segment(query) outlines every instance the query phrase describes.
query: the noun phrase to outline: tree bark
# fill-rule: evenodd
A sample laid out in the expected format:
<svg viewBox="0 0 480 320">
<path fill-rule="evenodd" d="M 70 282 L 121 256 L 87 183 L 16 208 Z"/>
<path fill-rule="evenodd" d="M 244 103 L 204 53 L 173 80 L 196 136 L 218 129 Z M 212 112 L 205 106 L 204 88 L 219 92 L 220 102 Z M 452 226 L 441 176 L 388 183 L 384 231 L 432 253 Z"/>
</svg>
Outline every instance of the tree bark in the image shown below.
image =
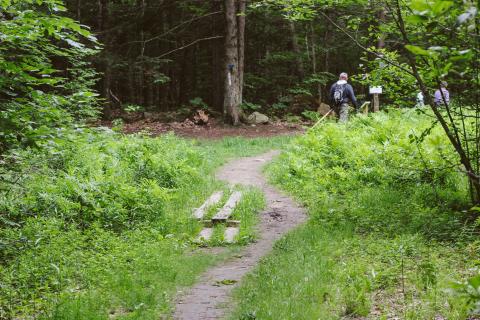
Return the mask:
<svg viewBox="0 0 480 320">
<path fill-rule="evenodd" d="M 238 9 L 238 13 L 237 17 L 238 21 L 238 46 L 239 68 L 239 75 L 240 105 L 243 101 L 244 73 L 245 61 L 245 39 L 246 17 L 246 0 L 239 0 Z"/>
<path fill-rule="evenodd" d="M 385 24 L 387 15 L 387 11 L 386 8 L 382 7 L 378 14 L 378 18 L 380 35 L 377 43 L 377 47 L 378 49 L 382 49 L 385 48 L 386 43 L 385 42 L 385 33 L 381 31 L 382 25 Z"/>
<path fill-rule="evenodd" d="M 140 39 L 141 43 L 140 54 L 140 58 L 139 56 L 140 61 L 139 68 L 140 66 L 138 82 L 139 81 L 138 87 L 139 95 L 139 105 L 145 106 L 146 102 L 146 97 L 145 92 L 146 86 L 145 63 L 145 55 L 144 57 L 145 49 L 145 42 L 144 44 L 145 39 L 144 30 L 145 8 L 145 0 L 139 0 L 138 4 L 140 7 L 140 17 L 139 21 L 140 25 Z"/>
<path fill-rule="evenodd" d="M 211 74 L 212 78 L 211 103 L 213 108 L 217 111 L 222 112 L 223 108 L 223 81 L 224 81 L 223 77 L 224 73 L 223 66 L 223 48 L 222 41 L 216 40 L 212 43 L 211 50 L 212 60 Z M 213 16 L 212 30 L 211 34 L 219 34 L 224 28 L 224 24 L 222 19 L 216 16 Z M 221 4 L 217 2 L 212 2 L 212 12 L 221 11 Z"/>
<path fill-rule="evenodd" d="M 327 23 L 325 30 L 324 36 L 323 43 L 325 49 L 324 66 L 324 70 L 327 72 L 331 71 L 330 70 L 330 49 L 329 42 L 330 44 L 331 35 L 330 24 Z M 330 16 L 330 13 L 327 9 L 324 14 L 328 17 Z"/>
<path fill-rule="evenodd" d="M 296 69 L 296 73 L 299 79 L 299 80 L 303 80 L 305 76 L 305 69 L 303 64 L 303 60 L 301 55 L 301 51 L 298 43 L 298 39 L 297 35 L 296 28 L 294 21 L 289 21 L 289 26 L 291 34 L 291 38 L 292 50 L 295 54 Z"/>
<path fill-rule="evenodd" d="M 111 63 L 108 54 L 108 49 L 110 41 L 110 37 L 108 33 L 106 33 L 103 40 L 104 46 L 104 50 L 101 59 L 103 63 L 103 74 L 102 93 L 105 100 L 104 104 L 104 108 L 103 112 L 106 117 L 110 117 L 112 113 L 111 98 L 110 94 L 111 86 Z M 108 20 L 109 16 L 108 9 L 108 0 L 98 0 L 98 14 L 97 18 L 98 30 L 100 33 L 108 28 Z"/>
<path fill-rule="evenodd" d="M 81 10 L 82 2 L 81 0 L 77 0 L 76 5 L 76 20 L 79 22 L 81 22 Z"/>
<path fill-rule="evenodd" d="M 312 70 L 315 75 L 317 72 L 317 59 L 316 46 L 317 40 L 313 22 L 310 24 L 311 34 L 310 38 L 311 40 L 311 46 L 312 50 L 311 54 L 312 64 Z M 318 101 L 319 106 L 322 102 L 322 86 L 319 82 L 317 86 L 318 100 Z"/>
<path fill-rule="evenodd" d="M 224 83 L 224 113 L 228 121 L 229 121 L 234 125 L 239 125 L 240 106 L 241 102 L 240 94 L 239 46 L 237 15 L 237 8 L 235 0 L 224 0 L 226 25 L 225 48 L 225 73 L 226 75 Z"/>
</svg>

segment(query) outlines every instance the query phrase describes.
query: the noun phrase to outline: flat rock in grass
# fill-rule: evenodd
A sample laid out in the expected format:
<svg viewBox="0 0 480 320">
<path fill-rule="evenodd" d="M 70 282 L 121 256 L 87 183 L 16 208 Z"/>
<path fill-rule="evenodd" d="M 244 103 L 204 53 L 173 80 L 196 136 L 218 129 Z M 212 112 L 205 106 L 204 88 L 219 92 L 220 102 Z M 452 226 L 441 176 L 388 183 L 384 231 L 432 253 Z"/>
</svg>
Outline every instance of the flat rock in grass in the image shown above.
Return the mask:
<svg viewBox="0 0 480 320">
<path fill-rule="evenodd" d="M 200 233 L 198 237 L 197 236 L 197 241 L 209 241 L 211 238 L 213 234 L 213 228 L 204 228 Z"/>
<path fill-rule="evenodd" d="M 218 203 L 221 199 L 223 195 L 223 191 L 217 191 L 210 196 L 210 198 L 205 201 L 200 208 L 197 209 L 194 213 L 194 217 L 197 219 L 202 219 L 206 212 L 208 208 Z"/>
<path fill-rule="evenodd" d="M 242 193 L 238 191 L 234 191 L 222 209 L 212 218 L 212 222 L 216 223 L 221 222 L 226 222 L 230 217 L 233 213 L 233 211 L 236 206 L 240 200 L 242 196 Z"/>
<path fill-rule="evenodd" d="M 239 233 L 239 228 L 233 227 L 227 227 L 224 233 L 224 241 L 228 243 L 234 243 L 235 239 L 235 238 Z"/>
</svg>

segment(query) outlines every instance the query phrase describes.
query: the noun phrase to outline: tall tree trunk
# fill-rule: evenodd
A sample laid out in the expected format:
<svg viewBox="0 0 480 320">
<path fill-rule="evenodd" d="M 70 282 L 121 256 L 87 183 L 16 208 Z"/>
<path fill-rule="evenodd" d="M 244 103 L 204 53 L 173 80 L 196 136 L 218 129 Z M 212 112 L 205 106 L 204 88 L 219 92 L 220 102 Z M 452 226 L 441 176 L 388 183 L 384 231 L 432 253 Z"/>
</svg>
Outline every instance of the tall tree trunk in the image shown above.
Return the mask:
<svg viewBox="0 0 480 320">
<path fill-rule="evenodd" d="M 239 57 L 238 25 L 237 20 L 237 8 L 235 0 L 224 0 L 226 25 L 225 48 L 225 73 L 226 75 L 224 85 L 224 113 L 228 120 L 234 125 L 239 125 L 239 120 L 241 99 L 240 96 L 240 80 Z"/>
<path fill-rule="evenodd" d="M 159 91 L 161 108 L 158 110 L 164 111 L 168 111 L 169 105 L 169 96 L 171 85 L 171 83 L 175 80 L 171 79 L 169 83 L 159 86 Z M 170 27 L 170 21 L 169 16 L 167 10 L 161 10 L 160 14 L 162 23 L 162 33 L 165 33 Z M 159 39 L 159 46 L 162 50 L 169 51 L 170 49 L 170 42 L 162 42 L 161 43 Z M 170 76 L 171 70 L 170 63 L 166 63 L 164 69 L 162 70 L 165 75 Z M 163 6 L 164 1 L 160 2 Z"/>
<path fill-rule="evenodd" d="M 81 22 L 81 10 L 82 2 L 81 0 L 77 0 L 76 3 L 76 20 L 79 22 Z"/>
<path fill-rule="evenodd" d="M 316 46 L 317 40 L 313 22 L 311 22 L 310 27 L 311 37 L 310 35 L 311 43 L 311 48 L 312 69 L 314 74 L 318 73 L 317 72 L 317 59 Z M 322 86 L 319 82 L 317 86 L 318 100 L 318 101 L 319 106 L 322 102 Z"/>
<path fill-rule="evenodd" d="M 106 99 L 105 110 L 104 112 L 107 117 L 111 116 L 113 112 L 112 113 L 113 110 L 111 98 L 111 64 L 107 56 L 105 64 L 104 77 L 104 87 L 103 94 Z"/>
<path fill-rule="evenodd" d="M 189 79 L 190 75 L 189 71 L 192 67 L 191 55 L 190 54 L 190 49 L 185 49 L 182 54 L 182 59 L 181 70 L 179 74 L 178 102 L 180 104 L 186 104 L 188 101 L 188 95 Z"/>
<path fill-rule="evenodd" d="M 139 79 L 139 86 L 138 90 L 139 94 L 139 105 L 145 106 L 146 102 L 145 88 L 146 88 L 145 81 L 146 83 L 145 68 L 145 45 L 144 41 L 145 41 L 144 29 L 145 7 L 145 0 L 139 0 L 140 10 L 140 36 L 141 46 L 140 50 Z"/>
<path fill-rule="evenodd" d="M 302 54 L 298 43 L 298 38 L 294 21 L 289 21 L 289 26 L 291 34 L 291 38 L 292 50 L 295 54 L 296 70 L 295 70 L 299 80 L 303 80 L 305 76 L 305 71 L 301 54 Z"/>
<path fill-rule="evenodd" d="M 243 101 L 244 73 L 245 61 L 245 39 L 246 17 L 246 0 L 239 0 L 238 9 L 238 13 L 237 17 L 238 21 L 238 46 L 239 68 L 239 75 L 240 105 Z"/>
<path fill-rule="evenodd" d="M 146 99 L 147 107 L 151 109 L 154 107 L 155 103 L 155 95 L 154 88 L 155 90 L 154 81 L 154 74 L 153 67 L 150 63 L 147 65 L 146 72 Z"/>
<path fill-rule="evenodd" d="M 325 72 L 330 72 L 330 56 L 329 45 L 331 37 L 330 23 L 327 23 L 325 30 L 323 43 L 325 50 L 324 68 Z M 325 13 L 328 17 L 330 16 L 330 12 L 326 9 Z"/>
<path fill-rule="evenodd" d="M 377 44 L 377 48 L 380 49 L 386 48 L 385 47 L 385 37 L 386 39 L 385 33 L 381 31 L 383 24 L 385 24 L 387 15 L 387 11 L 385 7 L 382 7 L 378 14 L 378 18 L 380 34 Z"/>
<path fill-rule="evenodd" d="M 198 65 L 198 58 L 199 46 L 198 44 L 193 47 L 191 52 L 192 56 L 192 64 L 190 68 L 190 72 L 191 78 L 190 76 L 191 86 L 191 93 L 189 93 L 195 95 L 193 96 L 198 96 L 197 93 L 197 78 L 198 74 L 197 72 L 198 68 L 197 63 Z"/>
<path fill-rule="evenodd" d="M 128 93 L 129 97 L 128 99 L 129 103 L 134 104 L 136 103 L 135 88 L 135 70 L 134 59 L 130 58 L 128 64 Z"/>
<path fill-rule="evenodd" d="M 108 47 L 109 47 L 110 39 L 109 33 L 105 33 L 103 41 L 104 45 L 104 50 L 101 58 L 103 65 L 103 74 L 102 93 L 105 100 L 104 107 L 104 114 L 106 117 L 110 117 L 112 113 L 111 106 L 110 89 L 111 91 L 111 64 L 108 53 L 109 52 Z M 98 31 L 101 32 L 107 29 L 108 25 L 108 20 L 109 16 L 108 11 L 108 0 L 98 0 L 98 15 L 97 17 Z"/>
<path fill-rule="evenodd" d="M 223 109 L 223 66 L 222 62 L 223 48 L 223 43 L 219 40 L 214 40 L 214 41 L 211 47 L 212 53 L 212 68 L 211 68 L 213 83 L 212 81 L 212 86 L 213 90 L 211 92 L 212 96 L 211 99 L 212 103 L 212 107 L 216 110 L 221 112 Z M 212 30 L 212 34 L 218 34 L 224 29 L 224 25 L 223 20 L 213 16 Z M 221 11 L 221 5 L 217 2 L 212 1 L 212 12 Z"/>
<path fill-rule="evenodd" d="M 103 16 L 104 4 L 104 0 L 98 0 L 97 2 L 98 8 L 97 23 L 97 27 L 99 32 L 103 31 Z"/>
</svg>

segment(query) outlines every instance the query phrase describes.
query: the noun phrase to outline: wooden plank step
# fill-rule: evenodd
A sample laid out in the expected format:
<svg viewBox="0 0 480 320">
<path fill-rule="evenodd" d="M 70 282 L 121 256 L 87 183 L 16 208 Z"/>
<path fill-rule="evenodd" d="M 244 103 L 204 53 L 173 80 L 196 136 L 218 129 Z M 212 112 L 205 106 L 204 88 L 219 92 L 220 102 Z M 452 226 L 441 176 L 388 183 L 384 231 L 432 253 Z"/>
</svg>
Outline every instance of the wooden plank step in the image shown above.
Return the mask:
<svg viewBox="0 0 480 320">
<path fill-rule="evenodd" d="M 194 217 L 199 220 L 203 218 L 208 208 L 216 204 L 221 200 L 223 195 L 223 191 L 218 191 L 214 193 L 202 204 L 202 206 L 197 209 L 194 213 Z"/>
<path fill-rule="evenodd" d="M 208 241 L 210 240 L 213 234 L 213 228 L 204 228 L 200 233 L 197 238 L 196 240 L 197 242 Z"/>
<path fill-rule="evenodd" d="M 226 222 L 230 217 L 233 213 L 233 211 L 236 206 L 240 200 L 242 196 L 242 193 L 238 191 L 234 191 L 222 209 L 212 218 L 212 222 L 217 223 L 222 222 Z"/>
<path fill-rule="evenodd" d="M 224 233 L 224 241 L 228 243 L 233 243 L 235 242 L 235 238 L 239 233 L 239 228 L 231 227 L 227 227 Z"/>
</svg>

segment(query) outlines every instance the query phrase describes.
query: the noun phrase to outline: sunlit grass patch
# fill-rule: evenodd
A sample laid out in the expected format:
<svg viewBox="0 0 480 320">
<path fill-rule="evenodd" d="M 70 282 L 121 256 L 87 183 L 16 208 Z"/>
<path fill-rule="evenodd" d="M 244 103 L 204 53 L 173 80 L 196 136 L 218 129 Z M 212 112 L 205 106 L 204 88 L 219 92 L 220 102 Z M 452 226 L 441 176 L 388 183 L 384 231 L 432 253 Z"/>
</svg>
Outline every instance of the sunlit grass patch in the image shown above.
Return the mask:
<svg viewBox="0 0 480 320">
<path fill-rule="evenodd" d="M 449 319 L 461 319 L 467 317 L 463 299 L 455 299 L 447 293 L 453 281 L 461 278 L 463 274 L 451 271 L 465 269 L 461 254 L 453 248 L 427 244 L 421 237 L 411 236 L 388 239 L 358 235 L 352 232 L 353 228 L 344 227 L 338 228 L 326 227 L 316 223 L 310 223 L 285 237 L 276 244 L 274 250 L 246 280 L 236 293 L 236 298 L 239 304 L 231 319 L 338 319 L 342 318 L 389 319 L 397 317 L 412 319 L 430 319 L 439 314 Z"/>
</svg>

